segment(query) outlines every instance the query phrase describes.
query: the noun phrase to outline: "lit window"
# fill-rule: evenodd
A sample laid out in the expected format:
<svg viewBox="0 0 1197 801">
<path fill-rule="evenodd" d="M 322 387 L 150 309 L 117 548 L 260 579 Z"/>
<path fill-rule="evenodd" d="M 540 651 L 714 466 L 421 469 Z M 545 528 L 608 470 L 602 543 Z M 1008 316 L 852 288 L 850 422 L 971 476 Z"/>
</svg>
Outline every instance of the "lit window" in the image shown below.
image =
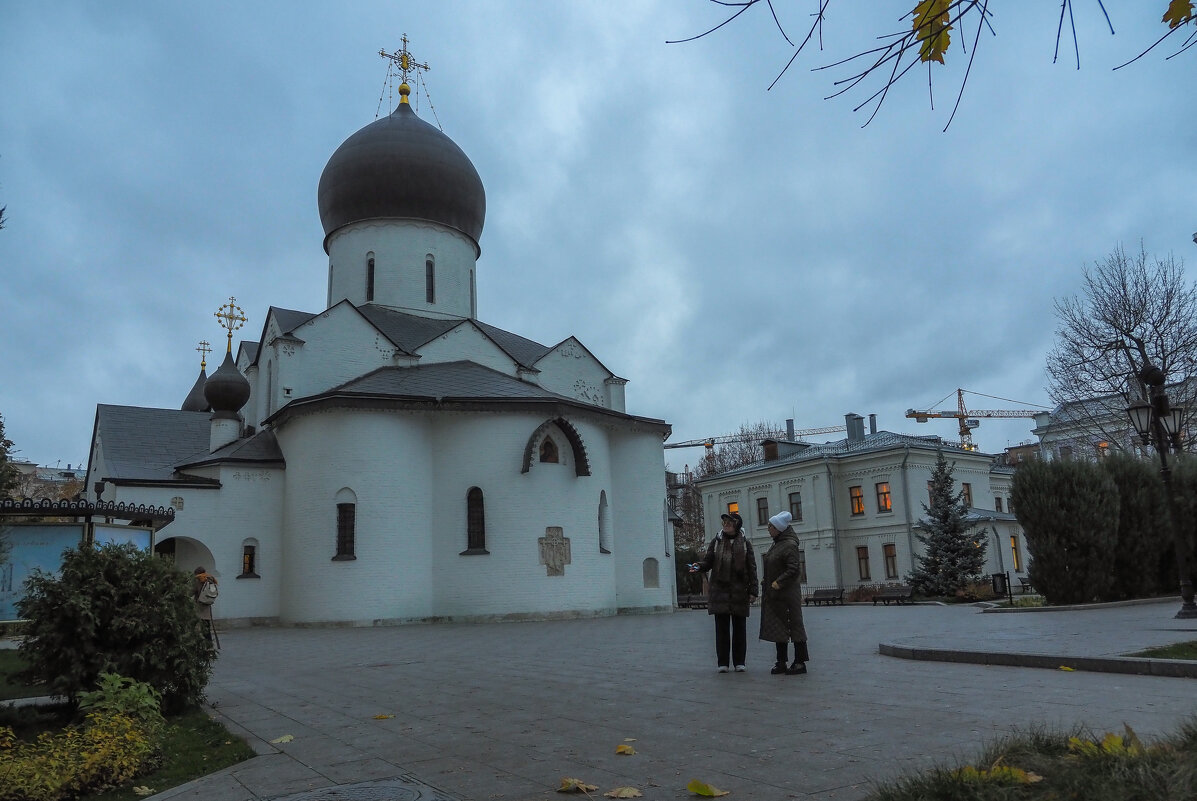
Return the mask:
<svg viewBox="0 0 1197 801">
<path fill-rule="evenodd" d="M 467 493 L 467 553 L 486 553 L 484 499 L 482 489 L 473 486 Z"/>
<path fill-rule="evenodd" d="M 430 254 L 426 256 L 426 302 L 430 304 L 435 303 L 435 264 L 433 256 Z"/>
<path fill-rule="evenodd" d="M 894 579 L 898 578 L 898 573 L 896 555 L 896 545 L 892 544 L 884 544 L 883 550 L 886 579 Z"/>
<path fill-rule="evenodd" d="M 869 566 L 869 555 L 867 546 L 861 546 L 856 548 L 859 578 L 863 581 L 872 579 Z"/>
<path fill-rule="evenodd" d="M 738 513 L 738 502 L 731 502 L 727 504 L 727 511 L 729 514 Z"/>
<path fill-rule="evenodd" d="M 557 447 L 555 443 L 550 437 L 546 437 L 541 444 L 539 451 L 539 461 L 543 463 L 557 463 L 559 460 Z"/>
<path fill-rule="evenodd" d="M 1018 535 L 1010 535 L 1010 544 L 1012 555 L 1013 565 L 1015 572 L 1021 572 L 1022 568 L 1021 563 L 1021 556 L 1018 538 Z"/>
<path fill-rule="evenodd" d="M 1100 442 L 1096 444 L 1096 452 L 1098 459 L 1110 456 L 1109 442 Z"/>
<path fill-rule="evenodd" d="M 757 498 L 757 509 L 758 525 L 763 526 L 767 524 L 769 519 L 768 502 L 766 498 Z"/>
<path fill-rule="evenodd" d="M 889 484 L 886 482 L 876 483 L 877 507 L 879 512 L 888 512 L 892 511 L 892 504 Z"/>
<path fill-rule="evenodd" d="M 256 569 L 256 543 L 252 544 L 249 542 L 243 544 L 242 563 L 241 577 L 254 578 L 258 577 Z"/>
<path fill-rule="evenodd" d="M 789 493 L 789 509 L 793 522 L 800 522 L 802 519 L 802 501 L 800 492 Z"/>
<path fill-rule="evenodd" d="M 854 516 L 864 515 L 863 491 L 861 486 L 853 486 L 849 488 L 850 493 L 851 513 Z"/>
<path fill-rule="evenodd" d="M 973 507 L 973 499 L 971 487 L 971 484 L 967 483 L 962 483 L 962 498 L 966 507 L 971 508 Z"/>
</svg>

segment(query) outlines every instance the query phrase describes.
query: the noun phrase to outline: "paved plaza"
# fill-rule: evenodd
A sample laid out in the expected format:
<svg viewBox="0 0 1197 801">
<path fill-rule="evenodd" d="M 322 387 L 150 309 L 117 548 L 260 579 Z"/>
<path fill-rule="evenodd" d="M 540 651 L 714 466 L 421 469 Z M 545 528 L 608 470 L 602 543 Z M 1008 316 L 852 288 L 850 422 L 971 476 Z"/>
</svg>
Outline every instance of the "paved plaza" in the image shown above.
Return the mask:
<svg viewBox="0 0 1197 801">
<path fill-rule="evenodd" d="M 879 654 L 879 646 L 1111 657 L 1144 647 L 1197 639 L 1197 621 L 1173 619 L 1177 601 L 1109 608 L 1012 614 L 984 614 L 975 606 L 808 607 L 805 613 L 813 660 L 806 676 L 770 676 L 773 645 L 753 640 L 756 618 L 751 619 L 747 673 L 716 673 L 711 617 L 701 611 L 550 622 L 418 625 L 388 628 L 258 628 L 227 631 L 208 696 L 219 718 L 253 744 L 260 756 L 154 798 L 246 801 L 287 797 L 312 801 L 421 798 L 502 801 L 555 798 L 562 777 L 576 777 L 606 790 L 630 784 L 650 799 L 694 798 L 684 787 L 694 777 L 731 792 L 728 799 L 848 801 L 865 796 L 873 781 L 974 754 L 984 742 L 1032 725 L 1120 732 L 1125 723 L 1146 737 L 1167 733 L 1197 710 L 1197 686 L 1192 679 L 901 659 Z M 635 755 L 616 755 L 618 744 L 633 746 Z"/>
</svg>

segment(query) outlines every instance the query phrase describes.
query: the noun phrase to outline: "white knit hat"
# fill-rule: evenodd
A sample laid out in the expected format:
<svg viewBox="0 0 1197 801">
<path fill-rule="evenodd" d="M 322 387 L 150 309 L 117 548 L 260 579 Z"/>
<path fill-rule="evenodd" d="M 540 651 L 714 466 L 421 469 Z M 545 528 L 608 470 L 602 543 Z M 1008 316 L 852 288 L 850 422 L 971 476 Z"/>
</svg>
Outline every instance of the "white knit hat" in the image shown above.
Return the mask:
<svg viewBox="0 0 1197 801">
<path fill-rule="evenodd" d="M 792 515 L 787 511 L 783 511 L 769 518 L 769 523 L 775 527 L 779 532 L 784 530 L 789 527 L 792 521 Z"/>
</svg>

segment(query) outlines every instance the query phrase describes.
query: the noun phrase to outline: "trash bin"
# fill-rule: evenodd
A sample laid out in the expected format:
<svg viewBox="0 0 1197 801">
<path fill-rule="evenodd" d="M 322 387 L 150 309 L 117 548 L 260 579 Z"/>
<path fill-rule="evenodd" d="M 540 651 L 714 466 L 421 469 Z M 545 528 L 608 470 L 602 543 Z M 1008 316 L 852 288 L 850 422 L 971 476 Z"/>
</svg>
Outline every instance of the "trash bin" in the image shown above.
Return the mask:
<svg viewBox="0 0 1197 801">
<path fill-rule="evenodd" d="M 1004 596 L 1008 594 L 1008 579 L 1006 573 L 995 573 L 991 575 L 993 593 L 999 596 Z"/>
</svg>

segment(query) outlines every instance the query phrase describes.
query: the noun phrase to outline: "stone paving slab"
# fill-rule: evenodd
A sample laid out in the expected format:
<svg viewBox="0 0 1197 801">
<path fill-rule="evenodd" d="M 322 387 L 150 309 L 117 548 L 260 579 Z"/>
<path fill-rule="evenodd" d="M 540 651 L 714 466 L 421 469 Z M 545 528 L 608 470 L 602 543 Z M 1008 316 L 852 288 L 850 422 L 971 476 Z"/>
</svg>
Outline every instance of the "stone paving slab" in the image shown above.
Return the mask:
<svg viewBox="0 0 1197 801">
<path fill-rule="evenodd" d="M 1146 647 L 1197 638 L 1192 621 L 1174 621 L 1171 605 L 1154 605 L 1049 615 L 988 615 L 964 606 L 810 607 L 805 613 L 813 659 L 807 676 L 771 676 L 772 645 L 750 639 L 747 674 L 716 674 L 712 622 L 704 612 L 527 623 L 422 625 L 387 628 L 264 628 L 227 631 L 208 693 L 216 713 L 272 751 L 158 798 L 270 799 L 406 776 L 460 801 L 515 801 L 554 798 L 562 776 L 576 776 L 607 790 L 620 785 L 639 786 L 646 799 L 692 798 L 684 784 L 694 777 L 731 791 L 733 799 L 843 801 L 863 798 L 877 780 L 975 755 L 986 741 L 1034 726 L 1119 732 L 1126 723 L 1146 737 L 1168 733 L 1197 710 L 1191 683 L 1177 678 L 898 659 L 877 652 L 882 641 L 908 648 L 1109 658 Z M 629 738 L 638 754 L 616 757 L 615 747 Z M 295 736 L 289 744 L 268 744 L 283 733 Z"/>
</svg>

